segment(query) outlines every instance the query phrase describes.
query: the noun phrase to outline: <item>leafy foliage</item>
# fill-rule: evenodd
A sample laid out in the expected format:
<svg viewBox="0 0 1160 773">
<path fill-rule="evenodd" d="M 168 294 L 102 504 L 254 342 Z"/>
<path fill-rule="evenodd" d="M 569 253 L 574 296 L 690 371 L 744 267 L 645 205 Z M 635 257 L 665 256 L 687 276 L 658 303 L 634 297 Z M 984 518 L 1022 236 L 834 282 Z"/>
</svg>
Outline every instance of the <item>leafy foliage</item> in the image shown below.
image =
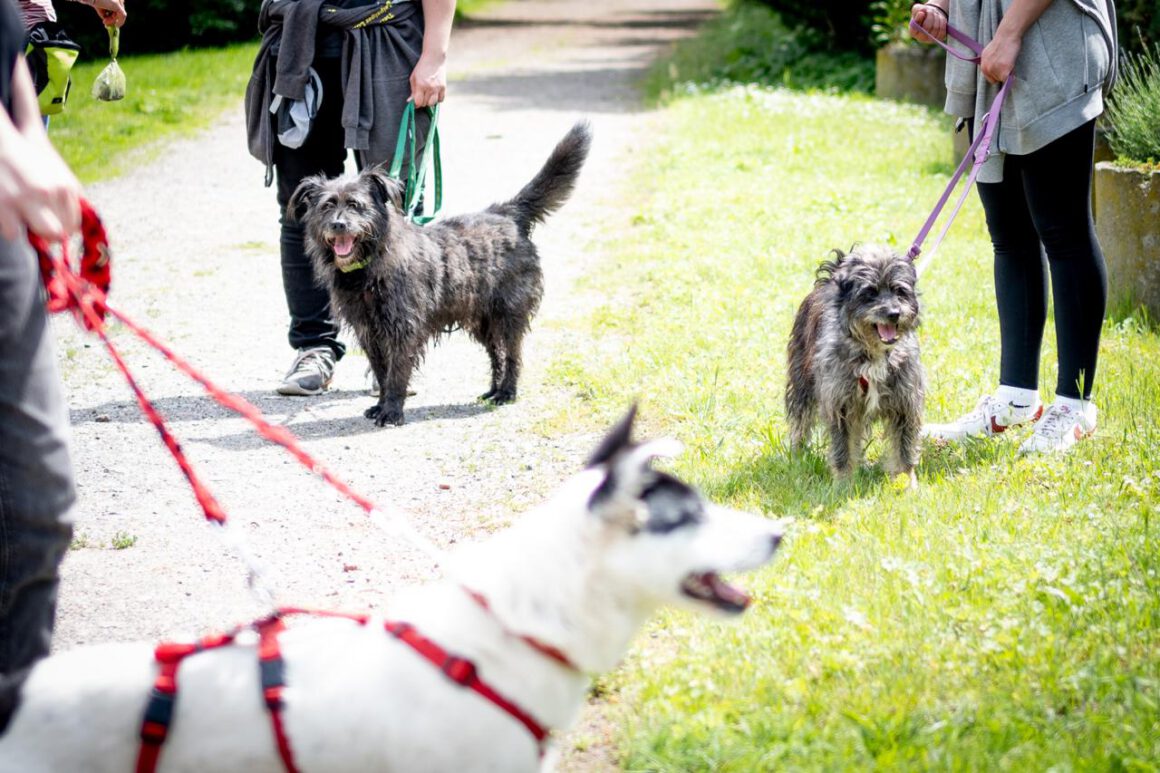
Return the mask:
<svg viewBox="0 0 1160 773">
<path fill-rule="evenodd" d="M 679 43 L 671 58 L 653 67 L 646 84 L 649 94 L 663 99 L 686 88 L 713 88 L 738 83 L 754 83 L 798 89 L 819 89 L 870 92 L 874 83 L 873 60 L 851 51 L 829 52 L 825 41 L 818 31 L 805 28 L 789 29 L 776 12 L 755 2 L 738 2 L 706 26 L 698 37 Z"/>
<path fill-rule="evenodd" d="M 876 0 L 872 4 L 872 22 L 871 29 L 873 39 L 878 46 L 884 46 L 891 43 L 913 41 L 908 31 L 908 27 L 911 13 L 912 0 Z"/>
<path fill-rule="evenodd" d="M 820 34 L 830 49 L 838 51 L 849 50 L 869 53 L 871 46 L 870 26 L 871 22 L 871 0 L 755 0 L 775 11 L 792 27 L 800 27 L 812 30 Z"/>
<path fill-rule="evenodd" d="M 1112 149 L 1118 157 L 1131 163 L 1144 163 L 1155 164 L 1160 162 L 1160 43 L 1150 47 L 1144 47 L 1138 54 L 1127 54 L 1122 58 L 1120 80 L 1109 96 L 1106 119 L 1110 127 L 1108 138 Z"/>
<path fill-rule="evenodd" d="M 252 40 L 257 37 L 257 20 L 259 3 L 248 0 L 151 0 L 147 2 L 133 2 L 127 2 L 128 19 L 122 30 L 121 55 L 172 51 L 187 47 L 217 46 L 238 41 Z M 82 59 L 87 60 L 103 59 L 107 53 L 108 41 L 103 26 L 92 8 L 65 0 L 58 0 L 55 4 L 59 18 L 70 34 L 82 47 Z"/>
<path fill-rule="evenodd" d="M 1160 4 L 1155 0 L 1117 0 L 1117 17 L 1119 24 L 1120 45 L 1129 52 L 1138 53 L 1146 49 L 1149 44 L 1160 45 Z"/>
</svg>

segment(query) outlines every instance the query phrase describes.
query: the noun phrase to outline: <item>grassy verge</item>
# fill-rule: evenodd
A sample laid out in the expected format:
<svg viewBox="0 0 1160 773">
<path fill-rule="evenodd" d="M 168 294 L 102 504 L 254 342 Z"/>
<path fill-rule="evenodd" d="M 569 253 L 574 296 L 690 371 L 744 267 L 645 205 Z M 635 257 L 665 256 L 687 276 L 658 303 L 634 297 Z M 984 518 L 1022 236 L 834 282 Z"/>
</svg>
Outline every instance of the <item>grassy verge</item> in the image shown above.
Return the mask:
<svg viewBox="0 0 1160 773">
<path fill-rule="evenodd" d="M 125 57 L 118 60 L 127 77 L 127 98 L 116 102 L 99 102 L 88 93 L 93 81 L 107 61 L 80 62 L 73 70 L 73 89 L 66 112 L 51 119 L 49 136 L 83 183 L 116 176 L 133 165 L 149 159 L 163 139 L 190 134 L 211 124 L 227 108 L 240 105 L 257 48 L 256 44 L 243 44 L 221 48 L 178 51 L 171 54 Z"/>
<path fill-rule="evenodd" d="M 160 147 L 161 140 L 190 134 L 212 124 L 224 110 L 240 105 L 257 50 L 257 42 L 218 48 L 187 50 L 158 55 L 121 57 L 119 62 L 127 77 L 127 97 L 119 102 L 99 102 L 88 93 L 95 78 L 108 62 L 104 59 L 80 62 L 73 70 L 73 89 L 66 112 L 51 119 L 50 137 L 83 183 L 117 176 L 131 166 L 149 160 Z M 480 12 L 500 0 L 458 0 L 457 18 Z"/>
<path fill-rule="evenodd" d="M 1019 436 L 966 447 L 925 449 L 918 493 L 901 491 L 874 468 L 862 470 L 851 484 L 835 484 L 826 469 L 820 435 L 812 451 L 796 458 L 784 448 L 784 350 L 794 309 L 811 286 L 813 270 L 829 249 L 861 239 L 906 247 L 949 177 L 952 150 L 946 120 L 923 109 L 872 100 L 862 95 L 737 88 L 677 88 L 634 174 L 628 226 L 602 247 L 611 257 L 580 289 L 601 301 L 572 327 L 577 340 L 599 341 L 557 361 L 552 377 L 573 388 L 587 415 L 610 418 L 638 396 L 653 430 L 677 435 L 689 448 L 674 466 L 719 501 L 797 520 L 782 555 L 769 570 L 747 581 L 758 603 L 738 625 L 724 625 L 672 612 L 660 617 L 643 646 L 602 687 L 619 706 L 621 763 L 628 770 L 890 769 L 1155 770 L 1160 752 L 1160 527 L 1160 336 L 1133 318 L 1105 327 L 1095 399 L 1102 410 L 1100 434 L 1064 458 L 1020 459 L 1014 453 Z M 988 239 L 974 196 L 921 284 L 926 321 L 921 335 L 929 381 L 928 418 L 942 420 L 968 407 L 996 378 L 998 345 Z M 1054 384 L 1054 330 L 1045 336 L 1042 384 Z"/>
</svg>

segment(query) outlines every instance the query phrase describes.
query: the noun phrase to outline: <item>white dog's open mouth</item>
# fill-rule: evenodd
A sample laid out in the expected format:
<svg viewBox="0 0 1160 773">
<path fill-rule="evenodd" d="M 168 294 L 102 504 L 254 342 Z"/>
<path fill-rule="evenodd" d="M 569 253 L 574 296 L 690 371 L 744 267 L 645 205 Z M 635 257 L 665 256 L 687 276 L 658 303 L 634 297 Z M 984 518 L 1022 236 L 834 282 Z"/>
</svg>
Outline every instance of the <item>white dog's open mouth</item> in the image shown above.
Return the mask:
<svg viewBox="0 0 1160 773">
<path fill-rule="evenodd" d="M 752 599 L 743 591 L 724 582 L 715 571 L 706 573 L 689 575 L 680 586 L 683 593 L 694 600 L 706 602 L 723 611 L 731 613 L 739 613 L 745 610 Z"/>
<path fill-rule="evenodd" d="M 898 338 L 898 331 L 895 325 L 887 323 L 877 323 L 876 327 L 879 338 L 883 343 L 890 344 L 896 343 Z"/>
</svg>

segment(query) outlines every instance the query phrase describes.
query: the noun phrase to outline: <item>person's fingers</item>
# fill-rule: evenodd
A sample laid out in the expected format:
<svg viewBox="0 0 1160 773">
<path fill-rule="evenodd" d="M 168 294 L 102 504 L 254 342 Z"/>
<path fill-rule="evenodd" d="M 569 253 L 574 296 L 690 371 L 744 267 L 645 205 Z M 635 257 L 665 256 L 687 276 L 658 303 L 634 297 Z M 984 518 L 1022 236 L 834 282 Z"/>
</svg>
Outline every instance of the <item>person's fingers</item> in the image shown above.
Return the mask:
<svg viewBox="0 0 1160 773">
<path fill-rule="evenodd" d="M 66 234 L 59 219 L 50 207 L 38 204 L 26 208 L 23 214 L 28 230 L 51 242 L 58 242 L 64 239 Z"/>
</svg>

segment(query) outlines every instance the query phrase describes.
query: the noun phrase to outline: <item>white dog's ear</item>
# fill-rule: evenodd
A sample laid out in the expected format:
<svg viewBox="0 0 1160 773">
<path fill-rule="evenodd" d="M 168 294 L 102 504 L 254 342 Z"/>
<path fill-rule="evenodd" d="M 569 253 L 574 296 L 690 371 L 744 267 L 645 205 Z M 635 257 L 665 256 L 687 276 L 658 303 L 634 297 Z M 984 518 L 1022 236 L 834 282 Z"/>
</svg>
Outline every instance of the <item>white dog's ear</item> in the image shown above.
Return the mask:
<svg viewBox="0 0 1160 773">
<path fill-rule="evenodd" d="M 636 506 L 651 474 L 651 460 L 660 457 L 671 457 L 681 453 L 682 445 L 674 439 L 664 438 L 637 444 L 631 442 L 632 427 L 638 407 L 634 404 L 625 415 L 609 432 L 589 459 L 589 467 L 604 467 L 605 477 L 589 498 L 589 510 L 615 520 L 636 516 Z"/>
</svg>

